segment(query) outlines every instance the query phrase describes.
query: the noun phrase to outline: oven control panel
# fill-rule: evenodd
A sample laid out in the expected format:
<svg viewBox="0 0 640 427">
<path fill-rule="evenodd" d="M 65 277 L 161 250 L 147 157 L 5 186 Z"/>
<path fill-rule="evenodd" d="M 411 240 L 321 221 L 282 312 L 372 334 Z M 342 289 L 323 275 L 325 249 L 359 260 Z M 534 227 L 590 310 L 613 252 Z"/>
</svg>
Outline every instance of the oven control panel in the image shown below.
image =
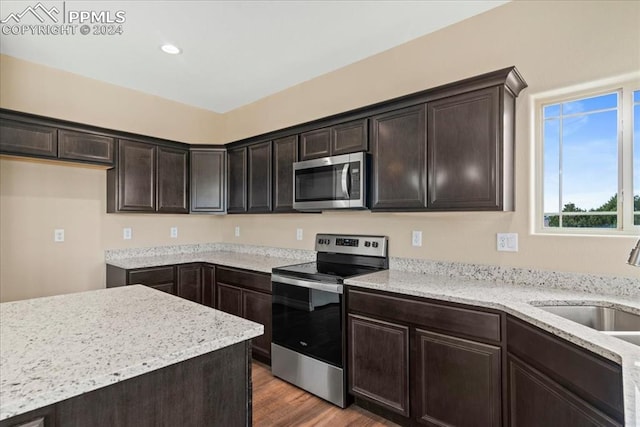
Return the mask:
<svg viewBox="0 0 640 427">
<path fill-rule="evenodd" d="M 373 256 L 383 257 L 387 255 L 388 239 L 386 236 L 352 235 L 317 234 L 316 239 L 315 250 L 319 252 L 346 253 L 345 254 Z"/>
</svg>

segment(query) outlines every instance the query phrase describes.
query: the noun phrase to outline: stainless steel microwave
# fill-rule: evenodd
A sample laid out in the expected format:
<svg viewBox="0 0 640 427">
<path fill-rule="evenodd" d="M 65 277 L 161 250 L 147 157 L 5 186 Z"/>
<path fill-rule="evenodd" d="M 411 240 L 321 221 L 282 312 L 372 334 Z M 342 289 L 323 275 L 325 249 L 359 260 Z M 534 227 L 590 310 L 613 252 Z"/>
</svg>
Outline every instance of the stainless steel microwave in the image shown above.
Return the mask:
<svg viewBox="0 0 640 427">
<path fill-rule="evenodd" d="M 294 209 L 304 211 L 315 211 L 329 209 L 367 209 L 367 154 L 363 152 L 354 153 L 297 162 L 294 163 Z"/>
</svg>

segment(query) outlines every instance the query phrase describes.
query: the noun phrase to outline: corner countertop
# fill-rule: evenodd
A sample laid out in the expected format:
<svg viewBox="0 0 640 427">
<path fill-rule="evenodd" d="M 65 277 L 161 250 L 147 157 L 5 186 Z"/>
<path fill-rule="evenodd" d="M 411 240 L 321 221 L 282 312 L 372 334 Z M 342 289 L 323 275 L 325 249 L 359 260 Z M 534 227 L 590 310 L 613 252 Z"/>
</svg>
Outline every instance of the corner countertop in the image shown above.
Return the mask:
<svg viewBox="0 0 640 427">
<path fill-rule="evenodd" d="M 0 305 L 0 421 L 24 413 L 103 387 L 250 339 L 263 334 L 262 325 L 140 285 L 123 287 L 4 303 Z"/>
<path fill-rule="evenodd" d="M 542 305 L 561 305 L 565 304 L 594 305 L 617 307 L 640 314 L 640 299 L 636 295 L 628 296 L 607 295 L 577 291 L 508 284 L 499 282 L 395 270 L 389 270 L 345 280 L 346 285 L 407 295 L 422 297 L 495 309 L 503 311 L 615 362 L 622 366 L 626 426 L 640 426 L 640 347 L 573 322 L 538 308 Z"/>
<path fill-rule="evenodd" d="M 262 254 L 244 253 L 228 251 L 212 251 L 208 252 L 201 252 L 159 255 L 142 257 L 135 257 L 111 260 L 106 262 L 110 265 L 125 269 L 131 269 L 199 262 L 214 264 L 237 268 L 250 270 L 267 273 L 271 273 L 272 268 L 301 263 L 309 261 L 305 259 L 271 256 Z"/>
</svg>

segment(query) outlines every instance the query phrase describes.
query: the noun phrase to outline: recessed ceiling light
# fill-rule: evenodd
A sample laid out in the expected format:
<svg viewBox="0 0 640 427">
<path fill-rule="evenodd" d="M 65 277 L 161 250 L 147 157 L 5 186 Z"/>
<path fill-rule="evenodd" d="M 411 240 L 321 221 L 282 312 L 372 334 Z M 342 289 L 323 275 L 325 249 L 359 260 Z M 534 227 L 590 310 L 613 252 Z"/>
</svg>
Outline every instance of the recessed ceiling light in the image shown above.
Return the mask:
<svg viewBox="0 0 640 427">
<path fill-rule="evenodd" d="M 165 44 L 161 46 L 161 50 L 165 52 L 166 53 L 176 55 L 181 53 L 181 49 L 171 44 Z"/>
</svg>

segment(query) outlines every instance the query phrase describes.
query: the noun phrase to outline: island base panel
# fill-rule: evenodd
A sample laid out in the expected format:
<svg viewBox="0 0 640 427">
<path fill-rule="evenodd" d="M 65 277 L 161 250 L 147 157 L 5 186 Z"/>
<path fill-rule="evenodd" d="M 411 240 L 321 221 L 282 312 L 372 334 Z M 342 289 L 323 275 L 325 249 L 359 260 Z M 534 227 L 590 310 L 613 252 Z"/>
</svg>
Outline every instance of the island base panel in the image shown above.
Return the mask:
<svg viewBox="0 0 640 427">
<path fill-rule="evenodd" d="M 243 342 L 203 355 L 69 399 L 47 407 L 45 427 L 58 426 L 72 427 L 79 426 L 107 427 L 210 426 L 251 426 L 251 343 Z M 1 421 L 0 427 L 15 426 L 43 415 L 40 409 Z"/>
</svg>

